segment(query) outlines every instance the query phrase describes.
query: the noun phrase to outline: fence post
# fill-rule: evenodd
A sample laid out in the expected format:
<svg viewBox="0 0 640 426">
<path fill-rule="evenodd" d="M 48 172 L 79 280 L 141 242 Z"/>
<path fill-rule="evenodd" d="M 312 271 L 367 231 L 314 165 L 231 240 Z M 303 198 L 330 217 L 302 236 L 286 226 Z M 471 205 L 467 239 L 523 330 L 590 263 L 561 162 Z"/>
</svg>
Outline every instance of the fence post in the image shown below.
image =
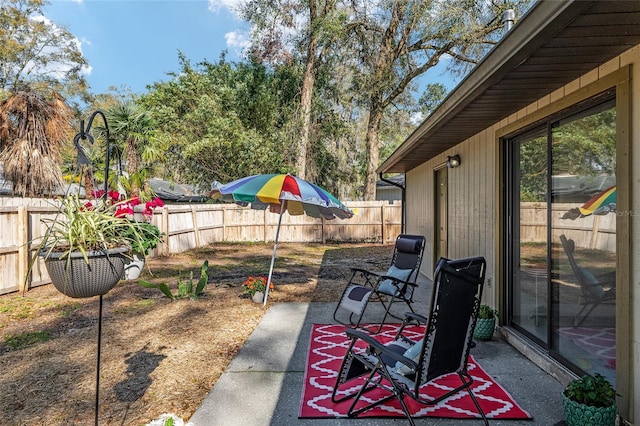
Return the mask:
<svg viewBox="0 0 640 426">
<path fill-rule="evenodd" d="M 18 238 L 17 242 L 18 248 L 18 276 L 20 279 L 18 286 L 20 292 L 24 293 L 27 289 L 28 286 L 27 281 L 27 275 L 29 260 L 30 248 L 28 230 L 28 211 L 26 206 L 18 206 Z"/>
<path fill-rule="evenodd" d="M 381 227 L 382 243 L 385 244 L 386 242 L 385 223 L 385 206 L 384 201 L 381 205 Z"/>
<path fill-rule="evenodd" d="M 226 205 L 222 205 L 222 230 L 223 232 L 222 241 L 226 241 L 227 239 L 226 233 L 227 213 L 227 207 Z"/>
<path fill-rule="evenodd" d="M 197 213 L 196 209 L 194 205 L 191 205 L 192 219 L 194 231 L 195 239 L 195 244 L 198 249 L 200 246 L 200 235 L 198 225 L 197 217 Z"/>
<path fill-rule="evenodd" d="M 169 255 L 169 242 L 170 238 L 169 229 L 169 210 L 166 205 L 162 210 L 161 231 L 165 233 L 166 238 L 162 248 L 162 255 L 167 256 Z"/>
<path fill-rule="evenodd" d="M 594 218 L 592 231 L 589 249 L 593 249 L 597 247 L 597 243 L 598 235 L 600 227 L 600 215 L 593 215 Z"/>
</svg>

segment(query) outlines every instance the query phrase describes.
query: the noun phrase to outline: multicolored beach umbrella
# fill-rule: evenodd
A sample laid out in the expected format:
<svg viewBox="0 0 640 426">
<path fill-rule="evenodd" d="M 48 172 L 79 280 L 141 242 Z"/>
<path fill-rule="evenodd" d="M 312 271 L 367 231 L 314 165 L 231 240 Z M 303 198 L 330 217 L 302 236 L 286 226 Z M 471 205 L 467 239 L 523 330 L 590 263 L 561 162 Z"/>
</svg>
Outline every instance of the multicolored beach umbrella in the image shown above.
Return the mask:
<svg viewBox="0 0 640 426">
<path fill-rule="evenodd" d="M 616 191 L 616 186 L 613 186 L 597 194 L 580 207 L 571 209 L 562 216 L 562 219 L 574 219 L 591 215 L 605 215 L 610 212 L 615 212 L 617 204 Z"/>
<path fill-rule="evenodd" d="M 329 220 L 335 218 L 346 219 L 353 216 L 353 212 L 345 206 L 334 196 L 324 189 L 312 183 L 289 174 L 262 174 L 242 178 L 224 185 L 214 181 L 212 188 L 212 198 L 219 198 L 225 201 L 230 201 L 245 206 L 249 205 L 255 209 L 263 209 L 270 207 L 278 213 L 283 205 L 290 215 L 300 215 L 305 214 L 312 217 L 318 218 L 322 217 Z"/>
<path fill-rule="evenodd" d="M 218 182 L 212 184 L 211 198 L 232 202 L 244 206 L 250 206 L 254 209 L 265 209 L 269 207 L 271 212 L 280 213 L 271 263 L 263 305 L 266 305 L 273 269 L 282 217 L 285 210 L 291 215 L 300 215 L 305 214 L 312 217 L 330 220 L 335 218 L 346 219 L 353 217 L 353 212 L 334 196 L 324 189 L 307 181 L 289 174 L 262 174 L 242 178 L 223 185 Z"/>
</svg>

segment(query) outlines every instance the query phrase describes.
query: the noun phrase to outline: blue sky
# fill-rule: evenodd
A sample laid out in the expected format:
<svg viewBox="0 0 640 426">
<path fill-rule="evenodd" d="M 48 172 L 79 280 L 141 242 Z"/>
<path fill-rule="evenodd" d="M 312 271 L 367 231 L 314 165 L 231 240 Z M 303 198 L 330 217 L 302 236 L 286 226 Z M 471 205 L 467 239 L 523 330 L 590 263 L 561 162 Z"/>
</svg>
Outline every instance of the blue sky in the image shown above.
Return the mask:
<svg viewBox="0 0 640 426">
<path fill-rule="evenodd" d="M 179 71 L 178 49 L 194 64 L 205 59 L 215 63 L 225 49 L 228 53 L 227 59 L 231 61 L 239 60 L 243 41 L 242 35 L 247 33 L 248 25 L 237 19 L 227 6 L 235 4 L 233 0 L 76 0 L 51 0 L 49 5 L 44 8 L 45 16 L 56 24 L 66 27 L 81 42 L 81 49 L 91 68 L 86 76 L 93 93 L 105 93 L 110 86 L 126 86 L 138 93 L 146 92 L 146 85 L 169 79 L 166 73 Z"/>
<path fill-rule="evenodd" d="M 79 41 L 83 54 L 90 64 L 86 77 L 94 94 L 105 93 L 111 87 L 131 89 L 135 93 L 145 93 L 147 85 L 169 79 L 166 73 L 179 71 L 178 50 L 182 51 L 193 65 L 203 60 L 216 62 L 223 51 L 227 50 L 227 61 L 241 60 L 241 52 L 247 37 L 249 25 L 237 18 L 232 9 L 241 0 L 50 0 L 50 4 L 44 8 L 45 15 L 54 23 L 66 27 Z M 420 83 L 439 81 L 451 89 L 454 85 L 437 67 L 420 79 Z"/>
</svg>

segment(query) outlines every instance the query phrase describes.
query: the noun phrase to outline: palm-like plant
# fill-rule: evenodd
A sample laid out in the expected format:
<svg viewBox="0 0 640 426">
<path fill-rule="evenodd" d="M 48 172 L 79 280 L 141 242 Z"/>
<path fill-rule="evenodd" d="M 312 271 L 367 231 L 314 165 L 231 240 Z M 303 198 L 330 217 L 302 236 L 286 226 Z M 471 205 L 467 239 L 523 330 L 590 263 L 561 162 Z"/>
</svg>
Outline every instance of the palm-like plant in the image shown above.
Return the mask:
<svg viewBox="0 0 640 426">
<path fill-rule="evenodd" d="M 163 150 L 156 126 L 152 116 L 138 105 L 132 102 L 118 104 L 106 110 L 106 115 L 110 124 L 110 133 L 115 144 L 122 153 L 125 160 L 125 169 L 128 175 L 126 184 L 130 196 L 141 196 L 152 165 L 163 158 Z"/>
<path fill-rule="evenodd" d="M 46 94 L 31 87 L 23 86 L 15 91 L 7 99 L 0 103 L 0 160 L 3 164 L 5 177 L 13 182 L 13 193 L 22 196 L 34 196 L 49 195 L 60 189 L 63 183 L 60 167 L 61 151 L 64 141 L 72 137 L 71 121 L 73 114 L 71 109 L 57 92 Z"/>
</svg>

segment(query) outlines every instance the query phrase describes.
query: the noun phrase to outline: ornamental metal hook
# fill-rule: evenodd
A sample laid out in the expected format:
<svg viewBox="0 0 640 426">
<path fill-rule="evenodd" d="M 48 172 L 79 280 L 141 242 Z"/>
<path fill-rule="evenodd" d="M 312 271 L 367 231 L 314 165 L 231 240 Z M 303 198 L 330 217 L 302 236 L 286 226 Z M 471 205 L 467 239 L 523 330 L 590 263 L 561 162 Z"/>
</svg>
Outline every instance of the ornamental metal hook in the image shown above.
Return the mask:
<svg viewBox="0 0 640 426">
<path fill-rule="evenodd" d="M 111 152 L 109 126 L 105 114 L 100 110 L 95 110 L 90 116 L 86 127 L 85 129 L 84 120 L 80 120 L 80 131 L 74 136 L 74 145 L 78 153 L 76 165 L 90 165 L 92 163 L 85 151 L 81 145 L 79 140 L 88 140 L 91 145 L 93 145 L 95 141 L 94 137 L 90 133 L 95 117 L 99 115 L 103 119 L 106 137 L 106 154 L 105 163 L 104 186 L 105 197 L 108 192 L 109 184 L 110 156 Z"/>
</svg>

